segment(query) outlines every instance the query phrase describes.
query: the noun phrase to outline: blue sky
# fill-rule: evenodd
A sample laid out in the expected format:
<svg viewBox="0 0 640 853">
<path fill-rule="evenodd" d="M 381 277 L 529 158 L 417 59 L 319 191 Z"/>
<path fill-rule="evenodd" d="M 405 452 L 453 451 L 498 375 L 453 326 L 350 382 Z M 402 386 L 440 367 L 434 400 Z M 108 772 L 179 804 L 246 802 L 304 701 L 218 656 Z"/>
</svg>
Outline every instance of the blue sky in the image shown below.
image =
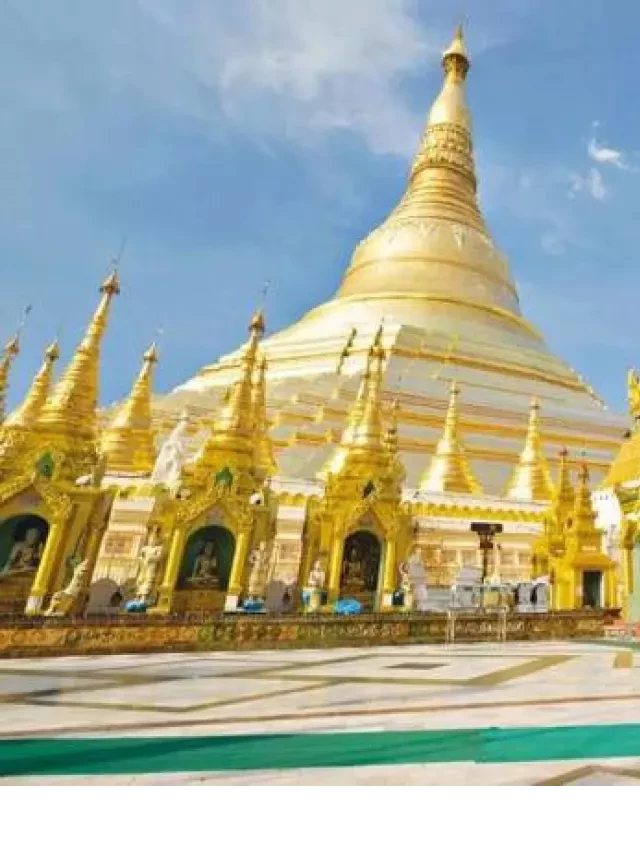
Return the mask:
<svg viewBox="0 0 640 853">
<path fill-rule="evenodd" d="M 16 402 L 40 362 L 42 349 L 57 332 L 67 359 L 96 303 L 98 286 L 125 234 L 127 242 L 121 270 L 123 290 L 115 305 L 104 353 L 102 389 L 105 402 L 126 393 L 146 347 L 162 329 L 158 387 L 167 390 L 239 343 L 266 278 L 273 282 L 266 306 L 270 331 L 283 327 L 335 292 L 355 243 L 386 215 L 400 195 L 425 116 L 441 80 L 439 60 L 459 13 L 443 0 L 177 0 L 0 0 L 0 276 L 2 299 L 0 335 L 9 336 L 26 304 L 34 304 L 13 376 L 10 403 Z M 640 111 L 638 103 L 640 8 L 631 0 L 467 0 L 456 5 L 468 17 L 467 38 L 473 62 L 469 82 L 482 203 L 493 235 L 509 256 L 526 315 L 542 329 L 552 349 L 571 362 L 614 407 L 623 407 L 627 366 L 640 361 L 637 276 L 640 241 Z"/>
</svg>

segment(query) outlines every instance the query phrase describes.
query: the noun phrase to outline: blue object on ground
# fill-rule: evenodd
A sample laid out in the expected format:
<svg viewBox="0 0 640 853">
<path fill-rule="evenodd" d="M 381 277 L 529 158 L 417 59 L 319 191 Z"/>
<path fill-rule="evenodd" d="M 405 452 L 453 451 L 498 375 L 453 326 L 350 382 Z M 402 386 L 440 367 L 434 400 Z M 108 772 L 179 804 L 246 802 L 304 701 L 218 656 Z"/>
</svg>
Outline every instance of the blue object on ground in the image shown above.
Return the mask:
<svg viewBox="0 0 640 853">
<path fill-rule="evenodd" d="M 362 610 L 362 606 L 359 601 L 352 599 L 342 599 L 337 601 L 334 607 L 334 613 L 338 615 L 358 615 Z"/>
<path fill-rule="evenodd" d="M 125 603 L 125 611 L 131 613 L 146 613 L 147 609 L 147 604 L 142 601 L 135 600 Z"/>
</svg>

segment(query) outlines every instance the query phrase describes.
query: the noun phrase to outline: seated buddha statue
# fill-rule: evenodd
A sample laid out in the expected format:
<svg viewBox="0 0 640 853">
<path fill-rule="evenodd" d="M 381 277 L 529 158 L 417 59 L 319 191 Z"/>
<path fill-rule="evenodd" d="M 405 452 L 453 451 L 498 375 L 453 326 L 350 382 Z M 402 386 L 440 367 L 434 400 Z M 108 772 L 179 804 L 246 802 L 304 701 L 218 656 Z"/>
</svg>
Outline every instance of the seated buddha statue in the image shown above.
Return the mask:
<svg viewBox="0 0 640 853">
<path fill-rule="evenodd" d="M 204 544 L 199 555 L 194 562 L 194 567 L 192 579 L 195 583 L 202 583 L 208 586 L 218 586 L 217 569 L 218 563 L 214 548 L 214 541 L 207 541 Z"/>
<path fill-rule="evenodd" d="M 24 536 L 24 539 L 15 543 L 12 548 L 3 570 L 9 572 L 31 569 L 36 569 L 40 562 L 44 548 L 44 543 L 40 531 L 36 528 L 28 528 Z"/>
<path fill-rule="evenodd" d="M 352 548 L 343 563 L 342 578 L 342 587 L 345 592 L 359 592 L 363 590 L 365 585 L 364 579 L 363 566 L 356 548 Z"/>
</svg>

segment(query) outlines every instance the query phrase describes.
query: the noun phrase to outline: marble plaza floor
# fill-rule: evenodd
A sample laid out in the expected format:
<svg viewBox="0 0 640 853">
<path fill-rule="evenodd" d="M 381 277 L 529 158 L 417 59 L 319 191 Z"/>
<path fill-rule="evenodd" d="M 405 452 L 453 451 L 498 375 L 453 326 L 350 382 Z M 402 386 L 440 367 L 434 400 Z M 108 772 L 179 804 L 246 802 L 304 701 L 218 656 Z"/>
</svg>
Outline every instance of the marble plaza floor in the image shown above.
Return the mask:
<svg viewBox="0 0 640 853">
<path fill-rule="evenodd" d="M 640 652 L 602 643 L 501 644 L 155 655 L 138 655 L 0 661 L 0 775 L 2 784 L 62 784 L 421 785 L 640 785 Z"/>
</svg>

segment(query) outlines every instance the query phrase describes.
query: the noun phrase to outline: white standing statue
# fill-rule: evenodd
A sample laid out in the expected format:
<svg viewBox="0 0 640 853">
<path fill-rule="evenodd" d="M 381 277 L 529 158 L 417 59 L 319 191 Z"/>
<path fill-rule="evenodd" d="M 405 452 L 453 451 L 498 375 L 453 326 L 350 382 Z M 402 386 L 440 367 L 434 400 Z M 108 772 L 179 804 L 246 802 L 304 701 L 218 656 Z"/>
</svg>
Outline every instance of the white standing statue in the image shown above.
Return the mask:
<svg viewBox="0 0 640 853">
<path fill-rule="evenodd" d="M 187 443 L 186 434 L 188 426 L 188 416 L 186 411 L 182 413 L 178 423 L 162 445 L 156 460 L 151 477 L 151 483 L 165 485 L 172 492 L 176 490 L 179 484 L 182 470 L 187 454 Z"/>
<path fill-rule="evenodd" d="M 139 568 L 137 588 L 136 593 L 138 598 L 146 602 L 150 600 L 153 595 L 159 579 L 159 572 L 161 567 L 164 549 L 156 528 L 153 528 L 146 543 L 141 549 L 139 557 Z"/>
<path fill-rule="evenodd" d="M 251 598 L 264 598 L 267 583 L 268 565 L 267 543 L 262 541 L 258 548 L 254 549 L 250 556 L 249 560 L 251 569 L 250 572 L 248 586 L 248 593 Z"/>
<path fill-rule="evenodd" d="M 412 586 L 415 609 L 420 612 L 427 612 L 427 579 L 425 567 L 419 549 L 415 549 L 411 555 L 408 562 L 408 573 Z"/>
<path fill-rule="evenodd" d="M 398 569 L 400 588 L 403 597 L 402 608 L 405 611 L 410 612 L 413 608 L 414 603 L 413 598 L 413 593 L 412 580 L 410 575 L 408 562 L 403 561 L 399 564 Z"/>
<path fill-rule="evenodd" d="M 314 562 L 308 576 L 307 583 L 308 603 L 307 608 L 308 612 L 314 612 L 320 608 L 322 601 L 322 594 L 324 585 L 325 575 L 320 558 L 317 558 Z"/>
</svg>

